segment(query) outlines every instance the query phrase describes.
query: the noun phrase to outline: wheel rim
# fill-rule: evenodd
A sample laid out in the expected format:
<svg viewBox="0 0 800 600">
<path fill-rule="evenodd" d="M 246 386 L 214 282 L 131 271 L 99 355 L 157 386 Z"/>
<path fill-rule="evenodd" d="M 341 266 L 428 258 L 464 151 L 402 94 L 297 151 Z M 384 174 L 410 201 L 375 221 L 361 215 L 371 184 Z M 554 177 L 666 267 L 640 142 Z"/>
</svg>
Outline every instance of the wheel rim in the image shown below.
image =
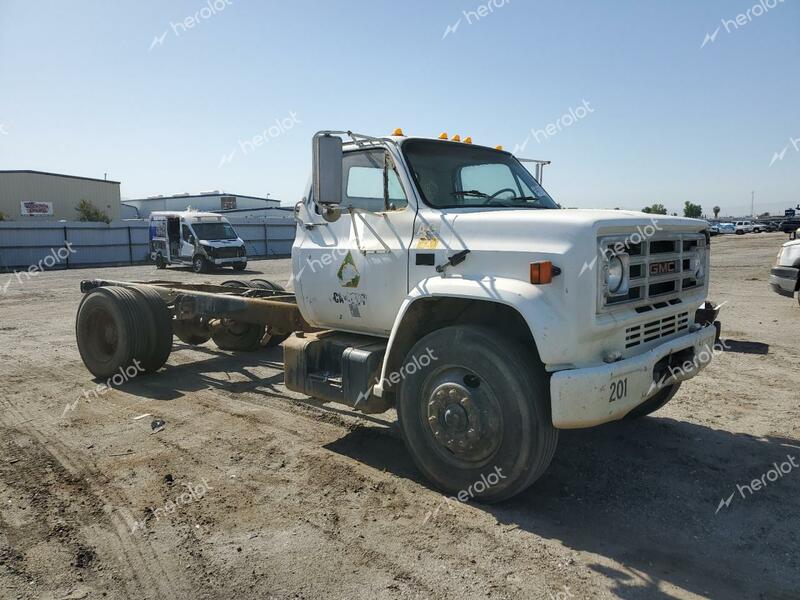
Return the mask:
<svg viewBox="0 0 800 600">
<path fill-rule="evenodd" d="M 200 258 L 196 258 L 193 263 L 195 272 L 199 272 L 198 273 L 202 271 L 202 259 Z"/>
<path fill-rule="evenodd" d="M 93 359 L 99 362 L 108 362 L 115 354 L 117 350 L 119 341 L 119 336 L 116 324 L 110 312 L 102 309 L 94 309 L 87 317 L 86 321 L 87 343 L 86 349 Z"/>
<path fill-rule="evenodd" d="M 499 448 L 503 435 L 503 420 L 499 402 L 487 382 L 474 372 L 462 367 L 451 366 L 441 369 L 430 377 L 423 389 L 424 406 L 421 414 L 432 445 L 441 456 L 451 463 L 473 467 L 488 460 Z"/>
</svg>

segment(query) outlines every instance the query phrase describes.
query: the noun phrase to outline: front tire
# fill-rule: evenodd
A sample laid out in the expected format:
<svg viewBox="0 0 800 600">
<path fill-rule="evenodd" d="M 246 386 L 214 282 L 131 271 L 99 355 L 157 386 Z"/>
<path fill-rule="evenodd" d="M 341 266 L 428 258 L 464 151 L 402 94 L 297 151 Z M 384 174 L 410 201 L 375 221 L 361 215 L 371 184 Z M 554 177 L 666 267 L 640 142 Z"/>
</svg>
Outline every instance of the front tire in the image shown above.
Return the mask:
<svg viewBox="0 0 800 600">
<path fill-rule="evenodd" d="M 208 261 L 202 256 L 198 255 L 194 257 L 192 264 L 192 268 L 195 273 L 208 273 Z"/>
<path fill-rule="evenodd" d="M 155 258 L 156 268 L 160 270 L 165 269 L 166 269 L 167 264 L 165 259 L 164 259 L 163 255 L 159 254 Z"/>
<path fill-rule="evenodd" d="M 245 262 L 241 263 L 234 263 L 232 266 L 233 270 L 238 271 L 243 271 L 247 268 L 247 264 L 248 263 Z"/>
<path fill-rule="evenodd" d="M 551 461 L 557 444 L 558 432 L 553 426 L 550 410 L 549 380 L 540 361 L 529 349 L 482 326 L 465 325 L 445 327 L 423 337 L 409 352 L 401 369 L 397 403 L 399 422 L 408 451 L 423 474 L 438 487 L 451 494 L 488 503 L 501 501 L 520 493 L 543 474 Z"/>
<path fill-rule="evenodd" d="M 641 418 L 659 410 L 669 402 L 675 395 L 680 388 L 681 382 L 665 387 L 643 403 L 636 407 L 627 414 L 624 418 L 631 420 Z"/>
</svg>

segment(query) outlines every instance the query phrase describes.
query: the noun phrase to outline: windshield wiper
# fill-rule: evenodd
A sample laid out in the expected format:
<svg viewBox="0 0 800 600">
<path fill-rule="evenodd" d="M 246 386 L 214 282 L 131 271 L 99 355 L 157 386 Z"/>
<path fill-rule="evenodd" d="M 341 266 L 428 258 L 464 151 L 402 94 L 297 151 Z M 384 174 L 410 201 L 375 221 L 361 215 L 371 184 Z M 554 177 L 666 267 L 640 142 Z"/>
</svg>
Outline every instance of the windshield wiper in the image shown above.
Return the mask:
<svg viewBox="0 0 800 600">
<path fill-rule="evenodd" d="M 457 191 L 451 192 L 451 195 L 458 196 L 471 196 L 484 198 L 491 199 L 492 197 L 488 194 L 475 190 L 463 190 L 461 191 Z"/>
</svg>

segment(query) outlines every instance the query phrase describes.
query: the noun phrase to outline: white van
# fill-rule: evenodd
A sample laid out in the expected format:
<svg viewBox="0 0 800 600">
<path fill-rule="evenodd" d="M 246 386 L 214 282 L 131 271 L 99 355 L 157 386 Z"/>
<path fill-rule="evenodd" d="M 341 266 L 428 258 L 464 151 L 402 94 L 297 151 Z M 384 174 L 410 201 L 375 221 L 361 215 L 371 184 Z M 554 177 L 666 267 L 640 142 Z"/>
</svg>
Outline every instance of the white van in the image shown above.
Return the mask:
<svg viewBox="0 0 800 600">
<path fill-rule="evenodd" d="M 735 233 L 741 235 L 747 233 L 754 233 L 754 224 L 750 221 L 737 221 L 735 224 Z"/>
<path fill-rule="evenodd" d="M 191 265 L 196 273 L 206 272 L 213 266 L 230 266 L 237 270 L 245 270 L 247 263 L 247 258 L 245 245 L 228 220 L 218 214 L 193 211 L 172 212 L 168 211 L 158 211 L 150 214 L 149 236 L 150 240 L 150 256 L 160 270 L 171 264 Z"/>
</svg>

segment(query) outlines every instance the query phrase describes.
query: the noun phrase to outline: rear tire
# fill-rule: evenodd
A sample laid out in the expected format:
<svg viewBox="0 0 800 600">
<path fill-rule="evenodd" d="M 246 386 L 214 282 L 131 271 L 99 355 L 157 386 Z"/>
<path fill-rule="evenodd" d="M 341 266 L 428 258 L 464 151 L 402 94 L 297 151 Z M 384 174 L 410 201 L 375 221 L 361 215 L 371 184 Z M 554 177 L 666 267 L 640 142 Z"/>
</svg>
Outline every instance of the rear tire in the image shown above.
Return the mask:
<svg viewBox="0 0 800 600">
<path fill-rule="evenodd" d="M 99 378 L 109 378 L 132 367 L 137 368 L 148 360 L 151 343 L 151 320 L 149 312 L 133 291 L 119 287 L 102 287 L 94 290 L 84 296 L 79 307 L 76 322 L 76 336 L 79 352 L 84 363 L 91 373 Z"/>
<path fill-rule="evenodd" d="M 415 463 L 425 476 L 443 491 L 488 503 L 501 501 L 520 493 L 543 474 L 551 461 L 557 445 L 558 431 L 553 427 L 550 409 L 549 380 L 538 357 L 526 347 L 480 325 L 446 326 L 421 338 L 406 356 L 397 393 L 397 410 L 404 441 Z M 429 358 L 426 365 L 423 360 L 427 354 Z M 409 368 L 416 364 L 413 374 Z"/>
<path fill-rule="evenodd" d="M 238 271 L 243 271 L 247 268 L 247 264 L 246 262 L 244 263 L 236 263 L 232 265 L 233 270 Z"/>
<path fill-rule="evenodd" d="M 145 372 L 155 372 L 165 364 L 171 352 L 173 339 L 172 316 L 166 304 L 159 294 L 152 289 L 143 287 L 133 289 L 143 300 L 150 315 L 153 327 L 152 332 L 151 347 L 147 357 L 142 362 Z"/>
<path fill-rule="evenodd" d="M 256 278 L 258 279 L 252 279 L 249 283 L 251 287 L 281 292 L 285 292 L 284 288 L 278 284 L 268 280 Z M 262 346 L 269 348 L 274 347 L 279 345 L 289 337 L 289 334 L 269 334 L 265 341 L 262 339 Z M 269 327 L 265 330 L 269 333 Z"/>
<path fill-rule="evenodd" d="M 681 387 L 681 382 L 670 385 L 664 388 L 640 405 L 631 410 L 624 418 L 630 420 L 642 418 L 660 409 L 668 403 L 675 395 Z"/>
<path fill-rule="evenodd" d="M 200 345 L 205 343 L 211 339 L 211 333 L 203 319 L 197 319 L 192 321 L 182 320 L 176 320 L 172 322 L 172 327 L 174 335 L 178 337 L 183 342 L 190 345 Z"/>
<path fill-rule="evenodd" d="M 263 325 L 252 324 L 230 320 L 224 320 L 222 325 L 215 329 L 211 338 L 220 349 L 231 351 L 252 351 L 258 349 L 261 340 L 264 335 L 265 329 Z M 256 287 L 250 282 L 232 280 L 222 283 L 224 287 L 248 288 L 252 289 Z"/>
<path fill-rule="evenodd" d="M 220 349 L 230 351 L 253 351 L 259 348 L 261 340 L 264 334 L 264 326 L 234 321 L 228 321 L 216 329 L 212 334 L 212 338 L 214 342 Z"/>
</svg>

